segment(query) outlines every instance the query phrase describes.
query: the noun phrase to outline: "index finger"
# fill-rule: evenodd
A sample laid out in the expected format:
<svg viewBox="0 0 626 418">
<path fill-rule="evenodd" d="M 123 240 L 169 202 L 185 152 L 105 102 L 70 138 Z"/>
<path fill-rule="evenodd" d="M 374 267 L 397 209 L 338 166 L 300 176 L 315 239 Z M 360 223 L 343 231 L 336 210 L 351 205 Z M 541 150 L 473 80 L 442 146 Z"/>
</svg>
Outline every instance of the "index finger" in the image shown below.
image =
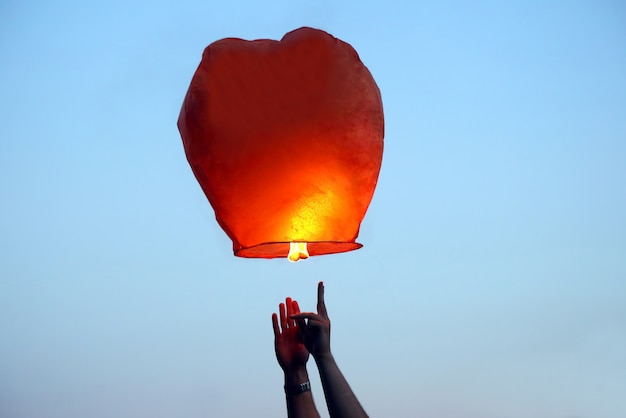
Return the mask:
<svg viewBox="0 0 626 418">
<path fill-rule="evenodd" d="M 328 316 L 325 304 L 324 297 L 324 286 L 322 281 L 320 281 L 318 285 L 318 299 L 317 308 L 318 314 L 327 319 L 328 319 Z"/>
</svg>

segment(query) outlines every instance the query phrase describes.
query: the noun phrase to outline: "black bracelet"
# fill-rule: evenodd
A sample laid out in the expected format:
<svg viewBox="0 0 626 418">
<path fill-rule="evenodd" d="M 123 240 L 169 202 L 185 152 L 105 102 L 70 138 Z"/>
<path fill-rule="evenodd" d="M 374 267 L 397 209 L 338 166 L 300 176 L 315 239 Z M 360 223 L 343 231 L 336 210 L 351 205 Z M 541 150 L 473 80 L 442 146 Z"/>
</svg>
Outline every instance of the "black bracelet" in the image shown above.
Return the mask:
<svg viewBox="0 0 626 418">
<path fill-rule="evenodd" d="M 289 395 L 297 395 L 311 390 L 310 381 L 307 380 L 307 381 L 301 384 L 297 385 L 285 385 L 284 388 L 286 394 Z"/>
</svg>

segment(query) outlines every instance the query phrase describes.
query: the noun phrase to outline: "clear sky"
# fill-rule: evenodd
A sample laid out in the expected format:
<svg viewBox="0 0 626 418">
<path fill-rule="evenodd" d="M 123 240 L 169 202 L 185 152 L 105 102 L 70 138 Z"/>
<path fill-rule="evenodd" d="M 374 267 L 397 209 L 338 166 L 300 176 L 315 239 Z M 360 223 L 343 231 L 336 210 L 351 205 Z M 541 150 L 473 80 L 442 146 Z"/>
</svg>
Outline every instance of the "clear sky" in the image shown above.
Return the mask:
<svg viewBox="0 0 626 418">
<path fill-rule="evenodd" d="M 316 282 L 325 280 L 334 356 L 371 417 L 476 418 L 623 418 L 626 414 L 626 8 L 622 1 L 263 1 L 5 1 L 0 6 L 0 418 L 285 417 L 282 373 L 274 358 L 271 314 L 288 294 L 306 310 L 315 309 Z M 354 46 L 380 86 L 385 110 L 385 152 L 378 186 L 358 239 L 365 247 L 355 252 L 314 258 L 295 264 L 282 260 L 236 259 L 186 161 L 176 123 L 182 101 L 205 46 L 223 37 L 280 39 L 286 32 L 302 26 L 321 28 Z M 314 362 L 309 363 L 312 386 L 322 416 L 328 417 Z"/>
</svg>

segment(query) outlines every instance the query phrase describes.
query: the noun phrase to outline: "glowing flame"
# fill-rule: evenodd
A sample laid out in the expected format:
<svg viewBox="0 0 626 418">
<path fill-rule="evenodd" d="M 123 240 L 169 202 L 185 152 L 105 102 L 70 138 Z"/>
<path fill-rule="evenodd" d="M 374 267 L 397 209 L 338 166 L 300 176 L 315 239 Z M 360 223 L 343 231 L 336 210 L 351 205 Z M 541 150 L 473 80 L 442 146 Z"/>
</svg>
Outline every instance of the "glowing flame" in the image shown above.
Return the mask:
<svg viewBox="0 0 626 418">
<path fill-rule="evenodd" d="M 288 256 L 288 260 L 291 262 L 296 262 L 301 259 L 305 259 L 309 257 L 307 246 L 307 242 L 290 242 L 290 248 Z"/>
</svg>

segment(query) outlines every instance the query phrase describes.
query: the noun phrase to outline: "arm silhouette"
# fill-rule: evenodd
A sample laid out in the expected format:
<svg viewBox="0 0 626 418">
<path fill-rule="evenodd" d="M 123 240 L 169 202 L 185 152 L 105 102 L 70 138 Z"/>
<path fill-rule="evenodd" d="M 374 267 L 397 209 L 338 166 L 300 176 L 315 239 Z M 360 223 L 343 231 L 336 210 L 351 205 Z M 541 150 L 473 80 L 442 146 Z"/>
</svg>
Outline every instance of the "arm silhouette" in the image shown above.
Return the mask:
<svg viewBox="0 0 626 418">
<path fill-rule="evenodd" d="M 310 312 L 293 314 L 289 317 L 296 320 L 305 346 L 314 358 L 318 368 L 329 412 L 331 418 L 363 418 L 368 416 L 357 399 L 331 353 L 330 346 L 330 322 L 324 300 L 324 287 L 322 281 L 318 285 L 318 294 L 317 313 Z"/>
<path fill-rule="evenodd" d="M 288 418 L 321 418 L 315 406 L 310 389 L 299 393 L 298 389 L 301 384 L 309 381 L 306 365 L 309 358 L 309 352 L 300 339 L 301 333 L 299 322 L 289 317 L 300 312 L 297 301 L 286 298 L 286 302 L 279 305 L 279 316 L 275 312 L 272 316 L 272 320 L 275 339 L 275 350 L 278 362 L 284 372 L 284 378 Z"/>
</svg>

